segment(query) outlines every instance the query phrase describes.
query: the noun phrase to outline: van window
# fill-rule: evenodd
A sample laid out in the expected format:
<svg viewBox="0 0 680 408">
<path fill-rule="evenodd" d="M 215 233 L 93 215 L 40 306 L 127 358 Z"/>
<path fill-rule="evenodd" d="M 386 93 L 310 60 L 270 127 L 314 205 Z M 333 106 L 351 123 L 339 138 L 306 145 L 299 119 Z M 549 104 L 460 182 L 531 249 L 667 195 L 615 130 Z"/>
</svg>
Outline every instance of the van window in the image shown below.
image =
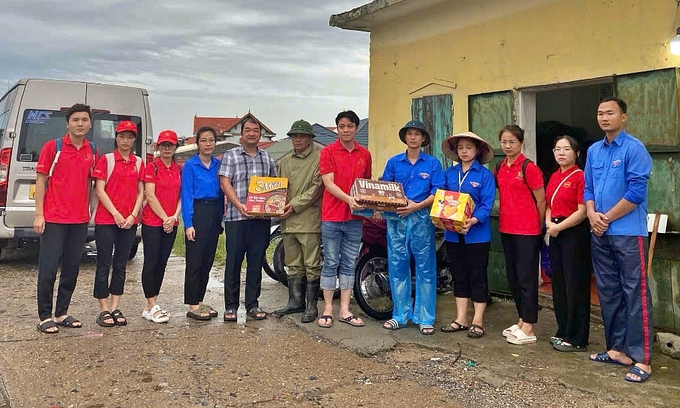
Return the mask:
<svg viewBox="0 0 680 408">
<path fill-rule="evenodd" d="M 11 109 L 14 98 L 17 92 L 16 87 L 14 90 L 6 94 L 0 102 L 0 141 L 6 133 L 6 129 L 9 118 L 9 112 Z"/>
<path fill-rule="evenodd" d="M 50 140 L 63 137 L 67 133 L 66 122 L 66 111 L 27 109 L 24 112 L 17 154 L 17 160 L 21 162 L 37 162 L 43 145 Z M 141 130 L 141 118 L 135 116 L 98 113 L 92 115 L 92 127 L 86 138 L 94 142 L 100 154 L 111 153 L 115 148 L 115 127 L 120 121 L 129 120 L 136 124 L 138 129 L 138 135 L 134 149 L 136 155 L 140 153 L 144 136 Z"/>
</svg>

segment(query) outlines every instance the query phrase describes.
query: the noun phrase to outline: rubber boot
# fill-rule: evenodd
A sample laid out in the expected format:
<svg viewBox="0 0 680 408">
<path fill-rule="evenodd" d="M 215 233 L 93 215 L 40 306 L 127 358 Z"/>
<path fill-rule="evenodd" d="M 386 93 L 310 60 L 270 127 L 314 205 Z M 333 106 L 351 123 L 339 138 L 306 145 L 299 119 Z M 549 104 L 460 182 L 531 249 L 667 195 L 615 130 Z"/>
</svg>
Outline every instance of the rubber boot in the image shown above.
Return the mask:
<svg viewBox="0 0 680 408">
<path fill-rule="evenodd" d="M 288 277 L 289 300 L 287 305 L 284 308 L 273 311 L 275 315 L 282 316 L 295 313 L 299 313 L 305 311 L 305 300 L 304 302 L 306 278 L 304 277 Z"/>
<path fill-rule="evenodd" d="M 319 297 L 320 279 L 315 280 L 307 282 L 306 297 L 306 308 L 302 317 L 301 320 L 302 323 L 307 323 L 315 321 L 318 316 L 318 309 L 317 305 Z"/>
</svg>

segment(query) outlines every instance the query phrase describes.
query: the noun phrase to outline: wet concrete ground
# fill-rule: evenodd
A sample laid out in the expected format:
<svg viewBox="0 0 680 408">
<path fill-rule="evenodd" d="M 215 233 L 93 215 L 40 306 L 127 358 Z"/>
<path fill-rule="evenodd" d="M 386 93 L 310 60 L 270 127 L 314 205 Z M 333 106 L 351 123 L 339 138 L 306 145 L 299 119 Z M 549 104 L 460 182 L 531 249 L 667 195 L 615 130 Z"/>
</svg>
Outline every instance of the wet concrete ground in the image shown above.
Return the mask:
<svg viewBox="0 0 680 408">
<path fill-rule="evenodd" d="M 82 329 L 62 329 L 58 335 L 43 335 L 36 330 L 35 282 L 37 257 L 33 248 L 3 252 L 0 269 L 0 407 L 162 407 L 293 406 L 390 406 L 394 407 L 447 406 L 501 407 L 530 406 L 620 407 L 625 406 L 680 406 L 680 363 L 660 354 L 655 347 L 654 373 L 646 384 L 631 384 L 624 381 L 625 368 L 588 362 L 586 353 L 565 354 L 553 351 L 547 340 L 556 330 L 551 309 L 541 311 L 538 328 L 539 344 L 515 347 L 506 343 L 499 331 L 513 323 L 515 312 L 512 303 L 497 300 L 487 311 L 486 336 L 478 340 L 469 339 L 462 333 L 421 336 L 415 326 L 391 333 L 381 328 L 380 323 L 362 315 L 367 327 L 355 328 L 337 323 L 330 329 L 320 329 L 314 324 L 300 324 L 299 315 L 254 322 L 249 320 L 244 327 L 216 319 L 209 322 L 196 322 L 185 317 L 186 307 L 182 305 L 183 259 L 171 259 L 159 303 L 171 313 L 170 323 L 159 325 L 145 321 L 140 315 L 144 303 L 140 279 L 141 255 L 128 265 L 128 281 L 120 308 L 129 319 L 128 327 L 102 328 L 94 323 L 99 309 L 92 295 L 93 260 L 85 261 L 69 313 L 85 322 Z M 285 303 L 288 293 L 282 285 L 265 278 L 260 305 L 269 312 Z M 454 312 L 451 294 L 439 296 L 437 329 L 452 320 Z M 216 279 L 212 281 L 205 301 L 223 313 L 222 285 Z M 604 348 L 601 327 L 591 330 L 591 350 L 598 351 Z M 353 304 L 352 310 L 359 315 L 361 310 Z"/>
</svg>

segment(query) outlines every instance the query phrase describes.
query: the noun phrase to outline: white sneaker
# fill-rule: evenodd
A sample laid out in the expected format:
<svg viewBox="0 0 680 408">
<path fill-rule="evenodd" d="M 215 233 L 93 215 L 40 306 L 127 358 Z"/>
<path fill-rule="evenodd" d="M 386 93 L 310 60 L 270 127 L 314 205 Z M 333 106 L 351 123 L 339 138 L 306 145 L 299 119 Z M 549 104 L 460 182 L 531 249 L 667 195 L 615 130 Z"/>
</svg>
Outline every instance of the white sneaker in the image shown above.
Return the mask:
<svg viewBox="0 0 680 408">
<path fill-rule="evenodd" d="M 167 312 L 161 309 L 160 305 L 156 305 L 149 311 L 144 310 L 142 313 L 142 317 L 149 321 L 156 323 L 163 323 L 168 322 L 169 316 Z"/>
</svg>

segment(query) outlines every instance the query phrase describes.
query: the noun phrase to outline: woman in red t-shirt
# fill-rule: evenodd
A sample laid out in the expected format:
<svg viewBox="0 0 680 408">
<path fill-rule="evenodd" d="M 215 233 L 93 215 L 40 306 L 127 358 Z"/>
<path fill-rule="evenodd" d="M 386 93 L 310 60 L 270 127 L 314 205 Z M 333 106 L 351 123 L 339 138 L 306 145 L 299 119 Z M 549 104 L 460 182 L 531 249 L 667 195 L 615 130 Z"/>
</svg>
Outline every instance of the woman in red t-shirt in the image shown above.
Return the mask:
<svg viewBox="0 0 680 408">
<path fill-rule="evenodd" d="M 591 265 L 589 228 L 584 201 L 584 172 L 575 164 L 579 153 L 578 142 L 570 136 L 559 136 L 555 141 L 553 152 L 559 169 L 552 174 L 546 190 L 548 205 L 545 217 L 547 232 L 550 236 L 549 249 L 552 279 L 554 310 L 558 326 L 557 333 L 549 341 L 556 350 L 568 352 L 573 351 L 587 351 L 589 334 Z"/>
<path fill-rule="evenodd" d="M 159 157 L 146 166 L 145 177 L 145 192 L 147 203 L 144 207 L 142 215 L 142 236 L 144 252 L 144 262 L 141 276 L 143 289 L 146 300 L 146 304 L 142 314 L 144 318 L 155 323 L 163 323 L 169 320 L 169 314 L 157 304 L 157 298 L 159 294 L 168 260 L 171 253 L 177 232 L 178 219 L 181 209 L 180 202 L 181 172 L 179 167 L 173 159 L 178 143 L 178 136 L 173 130 L 163 130 L 159 135 L 156 145 L 160 153 Z"/>
<path fill-rule="evenodd" d="M 127 325 L 127 320 L 118 307 L 124 288 L 128 258 L 135 239 L 138 221 L 137 217 L 141 208 L 144 196 L 143 184 L 144 168 L 142 159 L 134 155 L 132 150 L 137 134 L 137 125 L 130 121 L 122 121 L 117 126 L 115 140 L 116 148 L 113 153 L 106 154 L 99 159 L 93 172 L 93 177 L 96 181 L 96 194 L 99 201 L 94 219 L 95 223 L 95 238 L 97 249 L 97 264 L 94 285 L 94 297 L 98 299 L 101 311 L 96 321 L 101 327 L 122 326 Z"/>
<path fill-rule="evenodd" d="M 496 176 L 499 192 L 500 203 L 499 212 L 499 229 L 504 252 L 508 284 L 513 294 L 519 317 L 519 321 L 501 332 L 509 343 L 519 345 L 536 343 L 533 327 L 538 318 L 538 289 L 539 255 L 542 242 L 541 227 L 546 207 L 542 171 L 521 153 L 524 143 L 524 130 L 516 125 L 507 125 L 499 133 L 499 140 L 506 157 L 497 168 Z"/>
</svg>

